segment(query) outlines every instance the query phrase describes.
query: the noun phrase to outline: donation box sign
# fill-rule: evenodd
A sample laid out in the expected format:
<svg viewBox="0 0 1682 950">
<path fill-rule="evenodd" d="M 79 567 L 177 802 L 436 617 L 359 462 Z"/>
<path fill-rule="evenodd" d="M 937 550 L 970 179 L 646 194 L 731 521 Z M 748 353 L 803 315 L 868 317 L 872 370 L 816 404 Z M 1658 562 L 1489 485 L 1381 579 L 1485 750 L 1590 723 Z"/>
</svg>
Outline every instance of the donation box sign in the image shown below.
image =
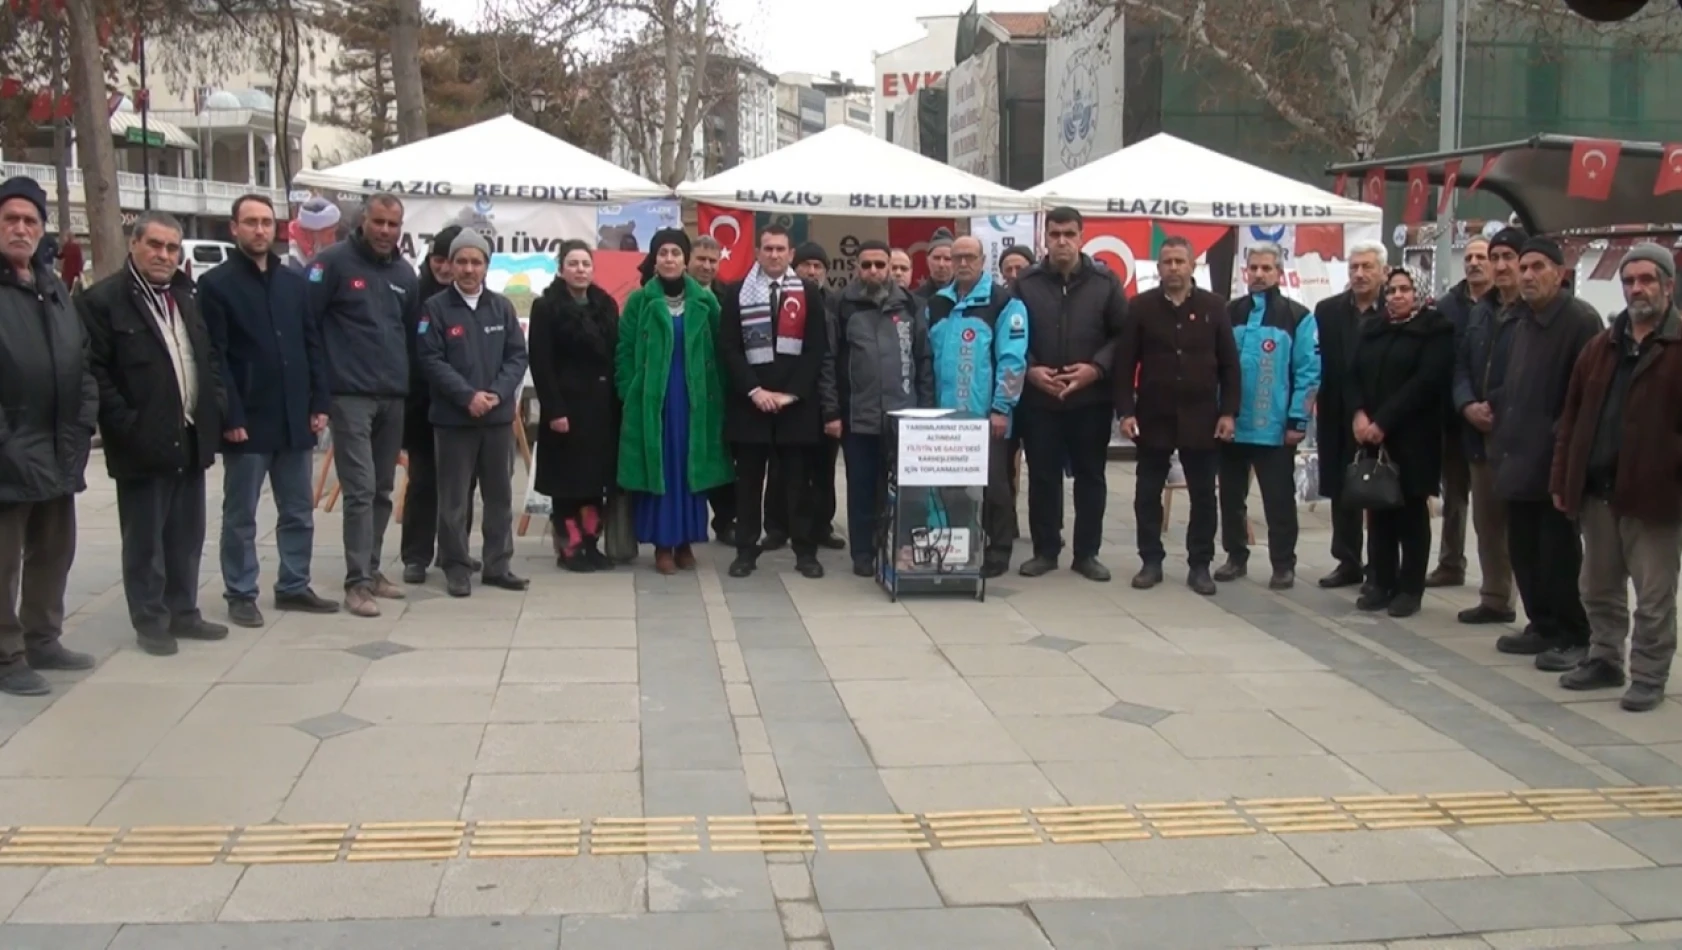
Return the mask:
<svg viewBox="0 0 1682 950">
<path fill-rule="evenodd" d="M 899 439 L 897 450 L 897 481 L 899 486 L 942 487 L 986 486 L 988 480 L 990 422 L 987 418 L 939 417 L 916 417 L 902 414 L 898 421 Z"/>
</svg>

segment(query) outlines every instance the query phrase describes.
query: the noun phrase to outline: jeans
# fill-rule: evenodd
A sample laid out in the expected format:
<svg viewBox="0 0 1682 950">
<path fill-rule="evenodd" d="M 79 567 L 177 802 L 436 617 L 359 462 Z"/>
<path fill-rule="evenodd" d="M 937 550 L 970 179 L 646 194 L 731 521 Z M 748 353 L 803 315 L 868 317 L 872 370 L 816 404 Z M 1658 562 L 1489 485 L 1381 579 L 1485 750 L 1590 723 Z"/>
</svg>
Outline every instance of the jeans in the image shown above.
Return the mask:
<svg viewBox="0 0 1682 950">
<path fill-rule="evenodd" d="M 1249 556 L 1247 532 L 1247 502 L 1250 485 L 1250 471 L 1254 470 L 1260 487 L 1267 526 L 1270 559 L 1275 570 L 1294 570 L 1296 563 L 1295 549 L 1298 536 L 1298 514 L 1296 506 L 1294 463 L 1296 451 L 1294 446 L 1271 446 L 1232 442 L 1220 447 L 1219 490 L 1223 546 L 1231 561 L 1246 564 Z"/>
<path fill-rule="evenodd" d="M 843 437 L 842 448 L 847 476 L 848 539 L 851 557 L 855 562 L 873 560 L 878 550 L 876 536 L 885 480 L 882 436 L 874 434 L 848 434 Z"/>
<path fill-rule="evenodd" d="M 512 478 L 513 430 L 508 424 L 476 427 L 436 427 L 434 432 L 438 470 L 438 524 L 439 562 L 449 577 L 469 573 L 471 562 L 469 540 L 472 492 L 476 481 L 483 500 L 481 516 L 483 577 L 496 578 L 508 574 L 513 553 Z"/>
<path fill-rule="evenodd" d="M 69 494 L 49 501 L 0 505 L 0 599 L 0 660 L 0 674 L 26 663 L 26 649 L 38 649 L 57 642 L 62 634 L 65 614 L 64 600 L 68 576 L 75 557 L 77 536 L 75 498 Z"/>
<path fill-rule="evenodd" d="M 1515 580 L 1530 624 L 1538 634 L 1563 647 L 1587 646 L 1590 640 L 1589 622 L 1578 587 L 1583 560 L 1582 541 L 1576 525 L 1554 507 L 1551 501 L 1508 501 L 1507 506 L 1509 551 Z"/>
<path fill-rule="evenodd" d="M 309 588 L 313 545 L 312 450 L 298 450 L 273 453 L 223 453 L 224 480 L 223 521 L 220 538 L 220 560 L 227 601 L 252 601 L 258 597 L 259 564 L 256 547 L 257 511 L 265 479 L 269 484 L 278 516 L 275 535 L 279 558 L 278 579 L 274 590 L 277 596 L 303 593 Z"/>
<path fill-rule="evenodd" d="M 133 627 L 141 634 L 162 635 L 172 626 L 195 622 L 201 617 L 197 601 L 200 567 L 206 532 L 205 472 L 195 467 L 189 471 L 172 475 L 118 479 L 116 488 L 122 548 L 122 570 L 125 595 Z"/>
<path fill-rule="evenodd" d="M 1419 596 L 1424 592 L 1430 548 L 1430 520 L 1427 498 L 1406 498 L 1401 508 L 1372 512 L 1369 535 L 1369 560 L 1372 582 L 1381 591 Z"/>
<path fill-rule="evenodd" d="M 1064 466 L 1072 470 L 1074 485 L 1074 524 L 1073 553 L 1076 560 L 1095 558 L 1101 548 L 1103 519 L 1107 500 L 1106 465 L 1114 409 L 1107 403 L 1059 410 L 1020 405 L 1016 413 L 1028 468 L 1029 529 L 1035 556 L 1056 560 L 1062 550 Z"/>
<path fill-rule="evenodd" d="M 1179 454 L 1190 502 L 1190 517 L 1185 542 L 1189 567 L 1209 567 L 1213 559 L 1218 521 L 1218 511 L 1216 493 L 1217 449 L 1203 450 L 1180 450 Z M 1144 564 L 1161 566 L 1166 554 L 1162 539 L 1164 518 L 1163 493 L 1170 470 L 1173 450 L 1138 447 L 1136 492 L 1134 501 L 1139 555 Z"/>
<path fill-rule="evenodd" d="M 372 584 L 381 571 L 383 538 L 393 511 L 391 496 L 394 486 L 396 465 L 402 444 L 404 403 L 403 397 L 335 396 L 329 409 L 336 468 L 340 482 L 343 508 L 343 539 L 346 563 L 346 590 Z"/>
</svg>

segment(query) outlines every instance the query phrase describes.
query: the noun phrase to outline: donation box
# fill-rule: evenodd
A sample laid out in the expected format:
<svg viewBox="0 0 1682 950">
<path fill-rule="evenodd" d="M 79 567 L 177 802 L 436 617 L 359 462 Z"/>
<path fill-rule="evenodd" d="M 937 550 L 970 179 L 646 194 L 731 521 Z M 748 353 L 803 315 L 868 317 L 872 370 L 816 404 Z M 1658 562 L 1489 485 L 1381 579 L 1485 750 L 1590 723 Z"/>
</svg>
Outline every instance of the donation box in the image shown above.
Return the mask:
<svg viewBox="0 0 1682 950">
<path fill-rule="evenodd" d="M 990 421 L 985 417 L 945 410 L 922 409 L 890 413 L 884 440 L 884 502 L 876 533 L 878 581 L 895 601 L 902 592 L 959 592 L 985 599 L 985 580 L 980 573 L 985 545 L 982 510 L 989 469 Z"/>
</svg>

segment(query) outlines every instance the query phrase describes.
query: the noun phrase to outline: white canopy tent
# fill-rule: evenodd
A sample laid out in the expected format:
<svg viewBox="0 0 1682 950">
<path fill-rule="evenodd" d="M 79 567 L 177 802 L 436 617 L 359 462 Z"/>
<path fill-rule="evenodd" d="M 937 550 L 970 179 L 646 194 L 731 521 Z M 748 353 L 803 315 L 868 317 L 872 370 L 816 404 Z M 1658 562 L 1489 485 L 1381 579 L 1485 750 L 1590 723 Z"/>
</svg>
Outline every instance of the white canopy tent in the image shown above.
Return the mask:
<svg viewBox="0 0 1682 950">
<path fill-rule="evenodd" d="M 578 205 L 604 205 L 671 196 L 671 189 L 647 180 L 506 114 L 478 124 L 324 170 L 305 170 L 294 176 L 297 186 L 363 194 L 385 191 L 401 195 L 443 198 L 483 198 Z"/>
<path fill-rule="evenodd" d="M 1033 212 L 1035 200 L 1012 189 L 969 174 L 848 126 L 837 126 L 709 178 L 680 184 L 676 192 L 683 198 L 728 208 L 797 214 L 884 218 L 909 217 L 950 217 Z"/>
<path fill-rule="evenodd" d="M 1164 133 L 1160 133 L 1027 190 L 1038 201 L 1041 209 L 1067 205 L 1087 214 L 1230 225 L 1347 224 L 1382 224 L 1382 209 L 1265 170 Z"/>
</svg>

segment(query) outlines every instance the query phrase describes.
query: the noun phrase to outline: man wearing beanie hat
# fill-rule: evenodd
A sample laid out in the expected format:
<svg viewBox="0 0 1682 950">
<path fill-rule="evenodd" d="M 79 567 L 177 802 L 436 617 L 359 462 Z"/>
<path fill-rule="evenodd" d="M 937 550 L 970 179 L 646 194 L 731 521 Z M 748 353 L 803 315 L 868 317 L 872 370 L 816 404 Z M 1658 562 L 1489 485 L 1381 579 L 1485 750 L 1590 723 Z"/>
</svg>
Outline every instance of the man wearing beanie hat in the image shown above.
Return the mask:
<svg viewBox="0 0 1682 950">
<path fill-rule="evenodd" d="M 98 391 L 86 358 L 87 334 L 64 285 L 36 257 L 46 221 L 46 195 L 33 179 L 17 177 L 0 184 L 0 366 L 0 451 L 6 463 L 0 467 L 0 694 L 45 695 L 51 687 L 38 670 L 86 670 L 95 665 L 93 657 L 68 650 L 61 643 L 64 598 L 76 543 L 75 494 L 85 488 L 84 472 L 98 409 Z"/>
<path fill-rule="evenodd" d="M 341 222 L 341 210 L 325 197 L 315 196 L 303 202 L 298 213 L 288 225 L 288 252 L 286 264 L 296 270 L 302 271 L 323 251 L 334 244 L 337 239 L 337 230 Z"/>
<path fill-rule="evenodd" d="M 490 245 L 477 230 L 462 229 L 450 244 L 452 286 L 426 301 L 419 325 L 417 355 L 432 394 L 428 417 L 434 428 L 437 469 L 439 558 L 451 597 L 469 596 L 474 565 L 469 553 L 469 510 L 475 480 L 482 494 L 483 584 L 507 590 L 524 591 L 529 583 L 509 569 L 514 548 L 512 522 L 512 459 L 519 390 L 527 369 L 528 354 L 516 309 L 507 298 L 483 286 L 491 255 Z"/>
<path fill-rule="evenodd" d="M 383 540 L 392 512 L 391 495 L 404 434 L 403 416 L 410 383 L 410 344 L 421 303 L 417 275 L 397 250 L 405 216 L 402 201 L 395 195 L 380 193 L 366 199 L 359 228 L 346 240 L 318 254 L 305 272 L 310 289 L 311 315 L 321 332 L 332 396 L 330 418 L 335 464 L 343 494 L 346 610 L 356 616 L 373 617 L 381 613 L 375 598 L 404 599 L 404 590 L 386 578 L 381 568 Z"/>
<path fill-rule="evenodd" d="M 1035 263 L 1035 257 L 1031 248 L 1026 245 L 1012 244 L 1000 253 L 997 265 L 1002 284 L 1007 289 L 1015 283 L 1017 277 L 1021 272 Z"/>
<path fill-rule="evenodd" d="M 407 461 L 400 544 L 404 584 L 425 583 L 428 569 L 434 562 L 437 525 L 437 482 L 433 427 L 429 419 L 431 389 L 421 371 L 415 348 L 419 338 L 418 324 L 425 302 L 449 287 L 452 281 L 450 246 L 462 229 L 458 224 L 441 229 L 434 237 L 419 275 L 421 308 L 417 308 L 408 336 L 410 343 L 410 387 L 405 405 L 403 450 L 407 453 Z M 471 525 L 472 507 L 469 499 L 469 521 Z"/>
<path fill-rule="evenodd" d="M 1570 690 L 1616 689 L 1625 685 L 1625 644 L 1630 639 L 1628 677 L 1632 681 L 1620 704 L 1630 712 L 1648 711 L 1662 703 L 1677 639 L 1677 595 L 1682 547 L 1682 451 L 1675 434 L 1682 430 L 1682 318 L 1673 300 L 1677 270 L 1671 250 L 1645 242 L 1625 253 L 1619 271 L 1627 307 L 1587 347 L 1575 365 L 1561 416 L 1550 484 L 1553 504 L 1580 525 L 1585 546 L 1581 585 L 1592 638 L 1587 661 L 1562 676 L 1560 684 Z M 1633 634 L 1626 592 L 1633 581 L 1636 597 Z"/>
<path fill-rule="evenodd" d="M 1508 362 L 1501 388 L 1492 392 L 1493 429 L 1490 443 L 1495 466 L 1495 491 L 1508 505 L 1508 547 L 1516 581 L 1529 623 L 1523 632 L 1499 637 L 1496 647 L 1504 653 L 1535 656 L 1536 668 L 1557 673 L 1575 669 L 1587 656 L 1590 632 L 1578 586 L 1583 551 L 1577 527 L 1554 503 L 1550 487 L 1559 421 L 1574 366 L 1586 345 L 1605 326 L 1597 312 L 1563 286 L 1564 256 L 1556 242 L 1533 236 L 1525 242 L 1519 253 L 1520 302 L 1516 306 Z"/>
<path fill-rule="evenodd" d="M 1457 335 L 1452 400 L 1456 413 L 1466 422 L 1459 432 L 1469 472 L 1470 505 L 1481 578 L 1478 605 L 1458 611 L 1458 622 L 1470 625 L 1505 624 L 1515 621 L 1512 569 L 1507 546 L 1507 506 L 1494 489 L 1494 469 L 1487 445 L 1495 423 L 1490 394 L 1499 391 L 1504 380 L 1520 298 L 1518 256 L 1529 236 L 1519 228 L 1508 226 L 1489 239 L 1487 249 L 1490 286 L 1473 305 L 1463 330 Z"/>
<path fill-rule="evenodd" d="M 954 277 L 952 254 L 953 234 L 949 229 L 942 227 L 936 230 L 928 242 L 925 260 L 929 273 L 929 277 L 912 292 L 921 304 L 926 304 L 941 289 L 951 283 Z"/>
</svg>

